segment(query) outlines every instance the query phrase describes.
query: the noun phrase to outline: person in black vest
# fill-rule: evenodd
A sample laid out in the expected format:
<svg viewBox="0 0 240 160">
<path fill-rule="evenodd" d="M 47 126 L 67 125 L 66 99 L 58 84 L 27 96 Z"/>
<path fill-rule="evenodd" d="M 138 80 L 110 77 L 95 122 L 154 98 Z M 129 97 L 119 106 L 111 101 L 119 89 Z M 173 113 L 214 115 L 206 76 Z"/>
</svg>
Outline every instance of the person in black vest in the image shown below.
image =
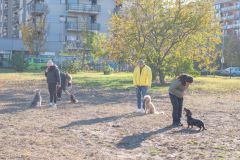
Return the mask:
<svg viewBox="0 0 240 160">
<path fill-rule="evenodd" d="M 50 95 L 50 104 L 48 105 L 55 107 L 57 107 L 56 103 L 57 101 L 57 87 L 61 87 L 61 82 L 60 73 L 58 67 L 54 64 L 52 60 L 49 60 L 47 63 L 47 68 L 45 72 L 45 75 L 47 79 L 49 93 Z"/>
</svg>

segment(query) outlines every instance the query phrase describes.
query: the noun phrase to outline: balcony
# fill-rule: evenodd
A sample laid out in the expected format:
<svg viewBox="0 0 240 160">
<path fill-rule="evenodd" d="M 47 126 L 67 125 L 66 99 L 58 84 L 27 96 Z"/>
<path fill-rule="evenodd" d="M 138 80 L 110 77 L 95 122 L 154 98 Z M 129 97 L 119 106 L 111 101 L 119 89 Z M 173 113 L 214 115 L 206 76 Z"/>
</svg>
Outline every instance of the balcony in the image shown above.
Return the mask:
<svg viewBox="0 0 240 160">
<path fill-rule="evenodd" d="M 221 8 L 221 12 L 226 12 L 235 10 L 239 10 L 240 8 L 240 6 L 238 5 L 232 5 L 234 6 L 229 6 Z"/>
<path fill-rule="evenodd" d="M 230 24 L 225 26 L 224 29 L 239 29 L 240 28 L 240 24 L 238 23 L 234 24 Z"/>
<path fill-rule="evenodd" d="M 79 32 L 88 30 L 86 31 L 99 31 L 100 29 L 100 24 L 96 23 L 81 23 L 71 22 L 67 22 L 66 25 L 66 29 L 69 31 L 74 31 Z"/>
<path fill-rule="evenodd" d="M 30 9 L 31 7 L 30 12 L 33 16 L 40 16 L 46 13 L 47 9 L 46 5 L 43 3 L 38 3 L 40 2 L 31 4 L 31 5 Z"/>
<path fill-rule="evenodd" d="M 233 15 L 229 15 L 231 16 L 225 16 L 221 17 L 222 22 L 223 21 L 228 20 L 234 20 L 235 18 L 235 16 Z"/>
<path fill-rule="evenodd" d="M 214 3 L 218 4 L 222 3 L 231 2 L 233 0 L 216 0 L 216 2 Z"/>
<path fill-rule="evenodd" d="M 101 9 L 100 5 L 83 4 L 68 4 L 67 10 L 70 14 L 70 12 L 77 13 L 75 12 L 80 13 L 85 13 L 94 14 L 98 14 L 101 10 Z"/>
<path fill-rule="evenodd" d="M 65 42 L 65 50 L 82 50 L 83 49 L 83 45 L 80 41 L 76 40 L 69 40 Z"/>
</svg>

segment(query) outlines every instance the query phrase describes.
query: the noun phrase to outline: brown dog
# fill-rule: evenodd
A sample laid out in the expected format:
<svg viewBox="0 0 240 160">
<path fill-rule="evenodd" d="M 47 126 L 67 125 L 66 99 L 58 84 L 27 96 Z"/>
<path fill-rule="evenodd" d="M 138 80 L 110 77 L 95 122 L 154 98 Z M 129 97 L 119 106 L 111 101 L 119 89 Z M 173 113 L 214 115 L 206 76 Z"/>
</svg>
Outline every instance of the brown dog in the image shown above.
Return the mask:
<svg viewBox="0 0 240 160">
<path fill-rule="evenodd" d="M 144 97 L 145 109 L 145 113 L 148 114 L 159 114 L 159 111 L 158 113 L 154 105 L 151 101 L 151 99 L 150 95 L 145 95 Z"/>
</svg>

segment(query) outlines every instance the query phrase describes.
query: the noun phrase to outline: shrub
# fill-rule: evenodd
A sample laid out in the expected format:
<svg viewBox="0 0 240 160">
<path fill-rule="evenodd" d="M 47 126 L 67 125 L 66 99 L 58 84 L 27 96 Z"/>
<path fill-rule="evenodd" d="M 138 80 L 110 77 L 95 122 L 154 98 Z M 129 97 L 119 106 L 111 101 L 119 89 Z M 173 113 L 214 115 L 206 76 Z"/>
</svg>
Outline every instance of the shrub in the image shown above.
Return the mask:
<svg viewBox="0 0 240 160">
<path fill-rule="evenodd" d="M 16 53 L 12 55 L 12 58 L 11 62 L 12 66 L 16 71 L 20 72 L 24 71 L 27 67 L 28 65 L 26 61 L 25 63 L 24 57 L 24 53 Z"/>
<path fill-rule="evenodd" d="M 76 73 L 80 71 L 80 63 L 76 61 L 73 61 L 68 60 L 64 61 L 62 66 L 62 70 L 69 73 Z"/>
<path fill-rule="evenodd" d="M 104 75 L 108 75 L 112 73 L 113 72 L 113 68 L 109 65 L 107 64 L 105 65 L 104 65 L 103 69 Z"/>
</svg>

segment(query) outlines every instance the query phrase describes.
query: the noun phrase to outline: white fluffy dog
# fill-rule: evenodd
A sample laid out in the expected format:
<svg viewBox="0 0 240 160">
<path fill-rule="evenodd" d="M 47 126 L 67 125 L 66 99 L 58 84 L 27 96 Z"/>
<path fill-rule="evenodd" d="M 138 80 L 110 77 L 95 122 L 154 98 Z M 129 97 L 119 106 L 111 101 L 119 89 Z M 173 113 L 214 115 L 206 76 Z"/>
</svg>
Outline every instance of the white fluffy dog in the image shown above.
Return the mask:
<svg viewBox="0 0 240 160">
<path fill-rule="evenodd" d="M 159 111 L 158 113 L 154 105 L 151 101 L 151 99 L 150 95 L 145 95 L 144 97 L 145 109 L 145 113 L 148 114 L 159 114 Z"/>
</svg>

